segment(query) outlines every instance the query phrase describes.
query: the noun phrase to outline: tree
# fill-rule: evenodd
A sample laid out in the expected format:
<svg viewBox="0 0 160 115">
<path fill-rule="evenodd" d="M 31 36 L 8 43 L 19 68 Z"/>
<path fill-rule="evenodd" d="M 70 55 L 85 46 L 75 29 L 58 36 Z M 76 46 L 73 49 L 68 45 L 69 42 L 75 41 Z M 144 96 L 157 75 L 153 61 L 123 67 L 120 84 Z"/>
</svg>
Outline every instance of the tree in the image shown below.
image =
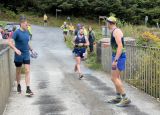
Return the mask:
<svg viewBox="0 0 160 115">
<path fill-rule="evenodd" d="M 4 7 L 14 11 L 14 12 L 21 11 L 33 11 L 37 13 L 38 12 L 42 14 L 45 12 L 53 14 L 57 8 L 62 9 L 64 15 L 73 15 L 77 16 L 94 17 L 101 15 L 109 16 L 111 12 L 115 14 L 116 14 L 116 16 L 122 20 L 135 24 L 142 24 L 146 15 L 150 18 L 149 23 L 151 24 L 155 24 L 155 22 L 160 22 L 160 0 L 1 0 L 0 3 Z"/>
</svg>

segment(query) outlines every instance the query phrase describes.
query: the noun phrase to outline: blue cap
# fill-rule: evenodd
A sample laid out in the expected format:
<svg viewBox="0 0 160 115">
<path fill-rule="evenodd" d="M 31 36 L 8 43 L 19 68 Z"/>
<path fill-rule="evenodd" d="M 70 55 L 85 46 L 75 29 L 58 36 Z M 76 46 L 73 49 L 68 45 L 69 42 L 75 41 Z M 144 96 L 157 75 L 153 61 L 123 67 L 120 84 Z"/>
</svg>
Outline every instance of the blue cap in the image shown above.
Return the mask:
<svg viewBox="0 0 160 115">
<path fill-rule="evenodd" d="M 81 27 L 81 24 L 77 24 L 77 27 Z"/>
</svg>

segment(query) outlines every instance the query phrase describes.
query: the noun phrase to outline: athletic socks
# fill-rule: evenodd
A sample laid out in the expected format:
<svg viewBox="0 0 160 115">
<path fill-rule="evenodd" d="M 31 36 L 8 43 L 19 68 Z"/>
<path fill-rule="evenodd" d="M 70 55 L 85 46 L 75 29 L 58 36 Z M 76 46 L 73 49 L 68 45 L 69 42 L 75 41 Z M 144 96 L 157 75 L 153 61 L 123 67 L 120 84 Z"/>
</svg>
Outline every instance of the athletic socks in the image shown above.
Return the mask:
<svg viewBox="0 0 160 115">
<path fill-rule="evenodd" d="M 122 94 L 122 98 L 124 99 L 127 98 L 126 94 L 124 94 L 126 93 Z"/>
<path fill-rule="evenodd" d="M 30 90 L 30 86 L 26 86 L 28 87 L 25 89 Z"/>
<path fill-rule="evenodd" d="M 118 93 L 116 93 L 116 98 L 124 98 L 122 99 L 127 98 L 126 93 L 122 94 Z"/>
<path fill-rule="evenodd" d="M 116 98 L 120 99 L 121 98 L 121 94 L 120 93 L 116 93 Z"/>
</svg>

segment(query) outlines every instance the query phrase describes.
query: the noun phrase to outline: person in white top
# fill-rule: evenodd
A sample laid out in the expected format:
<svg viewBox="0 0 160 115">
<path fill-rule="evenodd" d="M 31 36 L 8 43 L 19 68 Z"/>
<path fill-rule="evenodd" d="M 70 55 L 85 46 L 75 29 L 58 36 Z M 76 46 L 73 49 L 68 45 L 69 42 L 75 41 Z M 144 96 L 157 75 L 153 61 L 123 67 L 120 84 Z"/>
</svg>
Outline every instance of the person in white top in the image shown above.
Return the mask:
<svg viewBox="0 0 160 115">
<path fill-rule="evenodd" d="M 0 40 L 3 39 L 2 35 L 3 29 L 0 28 Z"/>
</svg>

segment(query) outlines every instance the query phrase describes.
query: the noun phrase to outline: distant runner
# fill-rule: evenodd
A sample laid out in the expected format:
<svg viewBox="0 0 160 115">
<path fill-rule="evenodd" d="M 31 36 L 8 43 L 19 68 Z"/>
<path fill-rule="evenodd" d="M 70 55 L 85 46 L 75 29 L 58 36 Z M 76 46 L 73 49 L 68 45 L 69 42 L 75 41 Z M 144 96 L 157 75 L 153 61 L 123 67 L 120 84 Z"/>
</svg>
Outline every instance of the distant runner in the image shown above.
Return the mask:
<svg viewBox="0 0 160 115">
<path fill-rule="evenodd" d="M 45 13 L 43 18 L 44 20 L 44 26 L 47 26 L 48 20 L 48 18 L 46 14 Z"/>
<path fill-rule="evenodd" d="M 75 30 L 74 34 L 76 37 L 79 33 L 79 31 L 82 27 L 81 24 L 77 24 L 77 28 Z"/>
<path fill-rule="evenodd" d="M 63 30 L 64 38 L 65 43 L 67 39 L 68 30 L 68 26 L 67 22 L 63 22 L 65 23 L 61 26 L 61 29 Z"/>
<path fill-rule="evenodd" d="M 28 24 L 28 31 L 30 36 L 30 40 L 32 40 L 32 31 L 31 26 L 32 25 Z"/>
<path fill-rule="evenodd" d="M 70 35 L 73 35 L 75 29 L 74 28 L 73 24 L 71 22 L 69 26 L 69 31 Z"/>
</svg>

